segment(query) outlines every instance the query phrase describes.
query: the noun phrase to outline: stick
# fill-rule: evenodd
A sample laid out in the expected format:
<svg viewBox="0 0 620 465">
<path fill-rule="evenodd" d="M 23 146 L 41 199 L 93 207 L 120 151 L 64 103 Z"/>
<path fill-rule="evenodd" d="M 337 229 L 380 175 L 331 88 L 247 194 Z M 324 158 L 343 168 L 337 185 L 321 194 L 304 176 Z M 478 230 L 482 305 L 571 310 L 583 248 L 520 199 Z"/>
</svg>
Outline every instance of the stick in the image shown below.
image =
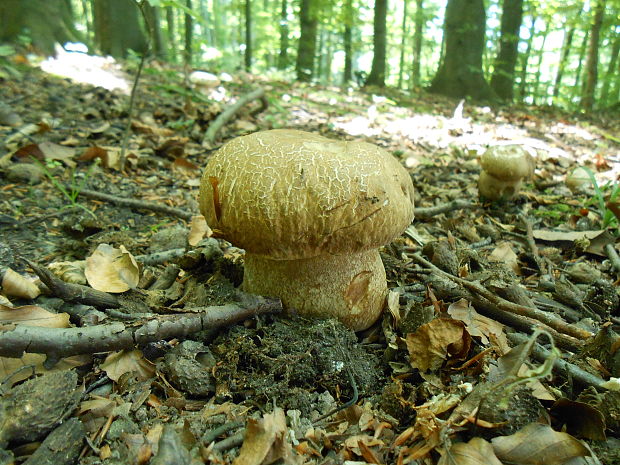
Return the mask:
<svg viewBox="0 0 620 465">
<path fill-rule="evenodd" d="M 263 89 L 258 89 L 241 97 L 233 104 L 228 107 L 221 113 L 217 117 L 209 126 L 202 141 L 203 145 L 209 145 L 213 143 L 219 130 L 245 105 L 253 100 L 260 99 L 261 106 L 250 114 L 254 115 L 265 110 L 269 106 Z"/>
<path fill-rule="evenodd" d="M 0 356 L 11 357 L 21 357 L 25 352 L 46 354 L 54 360 L 73 355 L 88 354 L 133 348 L 150 342 L 178 337 L 184 337 L 195 332 L 228 326 L 255 316 L 270 313 L 278 313 L 282 311 L 282 303 L 278 300 L 252 296 L 251 300 L 243 304 L 231 304 L 220 306 L 202 307 L 200 313 L 170 315 L 148 321 L 139 326 L 116 323 L 86 327 L 64 328 L 52 328 L 21 325 L 4 325 L 4 330 L 0 332 Z"/>
<path fill-rule="evenodd" d="M 454 201 L 444 204 L 432 207 L 423 207 L 414 209 L 414 215 L 416 219 L 427 219 L 440 214 L 456 210 L 467 209 L 471 209 L 480 207 L 480 205 L 476 203 L 471 202 L 462 200 L 454 200 Z"/>
<path fill-rule="evenodd" d="M 84 189 L 79 192 L 80 196 L 112 203 L 118 205 L 125 206 L 136 209 L 143 209 L 163 213 L 189 221 L 190 221 L 194 214 L 188 211 L 152 202 L 126 198 Z"/>
</svg>

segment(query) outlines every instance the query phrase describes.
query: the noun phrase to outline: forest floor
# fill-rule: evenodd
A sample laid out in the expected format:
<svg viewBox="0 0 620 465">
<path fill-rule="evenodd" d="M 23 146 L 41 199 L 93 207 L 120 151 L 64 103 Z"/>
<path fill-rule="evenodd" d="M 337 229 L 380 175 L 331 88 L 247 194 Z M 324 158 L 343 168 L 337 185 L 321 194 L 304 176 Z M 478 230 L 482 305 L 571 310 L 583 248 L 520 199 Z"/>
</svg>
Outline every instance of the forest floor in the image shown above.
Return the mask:
<svg viewBox="0 0 620 465">
<path fill-rule="evenodd" d="M 620 264 L 616 249 L 620 156 L 620 120 L 617 112 L 584 116 L 549 107 L 484 107 L 427 94 L 304 85 L 240 73 L 199 82 L 154 64 L 147 64 L 140 80 L 128 132 L 129 95 L 56 77 L 25 65 L 0 68 L 0 316 L 0 462 L 107 464 L 271 463 L 492 464 L 620 463 L 620 308 L 617 288 Z M 287 127 L 345 140 L 360 139 L 375 143 L 398 157 L 410 172 L 415 186 L 416 219 L 400 238 L 382 250 L 390 291 L 382 320 L 357 335 L 335 321 L 310 321 L 282 314 L 277 301 L 241 294 L 244 252 L 212 237 L 198 211 L 197 198 L 201 172 L 211 152 L 229 139 L 252 131 Z M 479 156 L 491 145 L 509 143 L 524 147 L 535 159 L 536 171 L 514 198 L 499 205 L 478 200 Z M 208 141 L 205 135 L 221 113 L 247 94 L 254 95 Z M 583 165 L 595 176 L 572 191 L 565 185 L 566 174 Z"/>
</svg>

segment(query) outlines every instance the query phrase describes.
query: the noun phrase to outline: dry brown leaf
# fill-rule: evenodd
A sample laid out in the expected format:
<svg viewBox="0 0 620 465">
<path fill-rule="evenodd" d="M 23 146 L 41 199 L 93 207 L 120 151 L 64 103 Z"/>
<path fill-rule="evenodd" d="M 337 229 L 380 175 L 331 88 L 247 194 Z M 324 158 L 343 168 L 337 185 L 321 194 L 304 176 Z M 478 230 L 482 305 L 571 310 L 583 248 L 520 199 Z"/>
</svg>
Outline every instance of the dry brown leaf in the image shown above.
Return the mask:
<svg viewBox="0 0 620 465">
<path fill-rule="evenodd" d="M 268 465 L 278 460 L 282 459 L 284 463 L 293 463 L 292 447 L 286 440 L 287 427 L 284 412 L 281 408 L 276 407 L 273 413 L 265 414 L 261 420 L 249 419 L 246 429 L 246 433 L 244 441 L 238 456 L 233 462 L 233 465 Z"/>
<path fill-rule="evenodd" d="M 76 164 L 73 158 L 75 154 L 75 149 L 70 148 L 62 146 L 61 145 L 46 141 L 39 144 L 38 145 L 46 160 L 59 160 L 63 162 L 70 167 L 74 167 Z"/>
<path fill-rule="evenodd" d="M 465 299 L 462 299 L 450 305 L 447 311 L 450 316 L 455 319 L 461 321 L 465 324 L 467 330 L 472 337 L 479 337 L 482 343 L 486 345 L 490 343 L 489 338 L 493 335 L 498 338 L 500 338 L 506 342 L 505 347 L 509 348 L 503 329 L 503 325 L 494 320 L 479 314 L 469 302 Z"/>
<path fill-rule="evenodd" d="M 40 295 L 40 291 L 37 285 L 31 280 L 8 268 L 4 274 L 2 282 L 2 289 L 4 294 L 8 296 L 23 298 L 28 299 L 33 299 Z"/>
<path fill-rule="evenodd" d="M 518 262 L 518 258 L 516 253 L 512 249 L 510 242 L 504 241 L 499 244 L 491 253 L 488 257 L 490 262 L 500 262 L 505 264 L 511 269 L 519 276 L 521 272 Z"/>
<path fill-rule="evenodd" d="M 190 224 L 190 230 L 188 238 L 188 242 L 190 246 L 195 246 L 204 238 L 211 237 L 212 231 L 208 225 L 204 216 L 200 215 L 196 215 L 192 217 Z"/>
<path fill-rule="evenodd" d="M 47 267 L 52 273 L 65 282 L 75 284 L 86 285 L 87 281 L 84 272 L 86 263 L 83 259 L 78 261 L 67 261 L 50 263 Z"/>
<path fill-rule="evenodd" d="M 471 338 L 465 329 L 464 322 L 450 319 L 436 319 L 423 325 L 414 333 L 407 334 L 406 343 L 410 358 L 410 364 L 422 372 L 437 370 L 448 360 L 465 360 L 471 344 Z"/>
<path fill-rule="evenodd" d="M 5 387 L 10 387 L 15 384 L 30 377 L 33 373 L 41 374 L 56 371 L 68 370 L 76 367 L 85 365 L 91 362 L 91 355 L 80 355 L 63 358 L 50 369 L 43 367 L 47 357 L 43 354 L 34 354 L 28 353 L 19 358 L 0 357 L 0 377 L 5 383 Z M 28 369 L 21 369 L 24 367 L 28 367 Z"/>
<path fill-rule="evenodd" d="M 532 423 L 512 435 L 493 438 L 492 443 L 495 454 L 500 460 L 510 463 L 518 463 L 522 465 L 561 465 L 573 458 L 590 456 L 588 449 L 574 437 L 566 433 L 554 431 L 550 426 L 537 423 Z"/>
<path fill-rule="evenodd" d="M 146 360 L 140 350 L 133 350 L 131 351 L 121 351 L 112 353 L 107 356 L 101 367 L 106 373 L 111 380 L 118 381 L 121 376 L 126 373 L 135 373 L 140 380 L 145 380 L 151 378 L 155 372 L 155 368 L 153 364 Z"/>
<path fill-rule="evenodd" d="M 107 292 L 116 293 L 120 293 L 136 287 L 139 281 L 140 273 L 139 267 L 133 256 L 121 245 L 119 250 L 107 244 L 100 244 L 92 255 L 86 259 L 85 276 L 90 286 L 97 290 Z"/>
<path fill-rule="evenodd" d="M 0 324 L 22 324 L 30 326 L 46 327 L 51 328 L 66 328 L 70 326 L 69 321 L 69 314 L 65 313 L 52 313 L 39 306 L 31 305 L 16 307 L 8 307 L 0 305 Z"/>
<path fill-rule="evenodd" d="M 467 443 L 459 443 L 452 445 L 449 450 L 446 450 L 438 462 L 438 465 L 502 465 L 502 462 L 495 456 L 492 445 L 483 439 L 478 437 L 474 437 Z"/>
</svg>

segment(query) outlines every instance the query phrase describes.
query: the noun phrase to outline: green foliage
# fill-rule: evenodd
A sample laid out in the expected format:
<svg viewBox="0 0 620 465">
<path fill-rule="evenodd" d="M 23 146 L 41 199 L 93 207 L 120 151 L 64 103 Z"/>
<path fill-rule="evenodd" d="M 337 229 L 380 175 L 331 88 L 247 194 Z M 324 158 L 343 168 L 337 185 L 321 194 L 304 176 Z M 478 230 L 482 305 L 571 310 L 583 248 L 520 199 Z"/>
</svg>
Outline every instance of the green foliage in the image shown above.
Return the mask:
<svg viewBox="0 0 620 465">
<path fill-rule="evenodd" d="M 594 196 L 588 203 L 589 205 L 593 205 L 598 208 L 598 213 L 601 218 L 601 228 L 614 227 L 618 228 L 618 219 L 614 213 L 608 208 L 607 204 L 615 202 L 620 194 L 620 182 L 609 182 L 602 186 L 599 185 L 592 171 L 588 168 L 584 168 L 587 172 L 595 192 Z"/>
</svg>

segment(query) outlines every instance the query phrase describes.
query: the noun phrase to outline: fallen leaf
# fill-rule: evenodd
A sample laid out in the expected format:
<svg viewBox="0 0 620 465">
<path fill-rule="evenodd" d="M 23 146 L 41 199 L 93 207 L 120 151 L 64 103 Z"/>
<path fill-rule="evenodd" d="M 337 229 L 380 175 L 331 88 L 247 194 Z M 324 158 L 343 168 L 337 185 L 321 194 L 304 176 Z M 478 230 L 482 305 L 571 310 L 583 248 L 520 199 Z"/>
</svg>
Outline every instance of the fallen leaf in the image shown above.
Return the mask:
<svg viewBox="0 0 620 465">
<path fill-rule="evenodd" d="M 471 338 L 465 329 L 464 322 L 450 319 L 436 319 L 423 325 L 414 333 L 407 334 L 406 343 L 412 367 L 418 369 L 423 372 L 437 370 L 449 359 L 458 360 L 464 360 L 468 353 L 471 342 Z"/>
<path fill-rule="evenodd" d="M 33 299 L 40 295 L 40 290 L 33 280 L 27 278 L 14 271 L 9 267 L 5 272 L 2 281 L 2 290 L 5 295 L 15 297 L 29 299 Z"/>
<path fill-rule="evenodd" d="M 140 350 L 133 350 L 131 351 L 121 351 L 112 353 L 108 355 L 103 363 L 100 367 L 104 370 L 111 380 L 118 381 L 121 376 L 126 373 L 135 373 L 140 380 L 145 380 L 151 378 L 155 372 L 155 366 L 146 360 Z"/>
<path fill-rule="evenodd" d="M 191 218 L 190 224 L 190 229 L 188 237 L 188 242 L 190 246 L 195 246 L 204 238 L 211 237 L 212 231 L 209 227 L 204 216 L 200 215 L 196 215 Z"/>
<path fill-rule="evenodd" d="M 86 259 L 85 276 L 90 286 L 97 290 L 114 293 L 121 293 L 136 287 L 139 281 L 140 273 L 139 267 L 133 256 L 121 245 L 119 249 L 114 248 L 108 244 L 99 244 L 94 253 Z"/>
<path fill-rule="evenodd" d="M 483 439 L 478 437 L 474 437 L 468 443 L 457 443 L 444 452 L 438 462 L 438 465 L 503 465 L 496 456 L 490 443 Z"/>
<path fill-rule="evenodd" d="M 519 431 L 509 436 L 499 436 L 491 440 L 495 454 L 502 462 L 517 463 L 521 465 L 561 465 L 573 458 L 590 456 L 588 449 L 574 437 L 566 433 L 554 431 L 550 426 L 537 423 L 533 423 L 526 426 Z"/>
<path fill-rule="evenodd" d="M 285 463 L 289 462 L 292 455 L 292 447 L 286 440 L 287 427 L 284 412 L 281 408 L 276 407 L 273 412 L 265 414 L 263 418 L 258 420 L 250 418 L 247 425 L 245 438 L 238 456 L 233 462 L 233 465 L 268 465 L 282 459 Z"/>
</svg>

